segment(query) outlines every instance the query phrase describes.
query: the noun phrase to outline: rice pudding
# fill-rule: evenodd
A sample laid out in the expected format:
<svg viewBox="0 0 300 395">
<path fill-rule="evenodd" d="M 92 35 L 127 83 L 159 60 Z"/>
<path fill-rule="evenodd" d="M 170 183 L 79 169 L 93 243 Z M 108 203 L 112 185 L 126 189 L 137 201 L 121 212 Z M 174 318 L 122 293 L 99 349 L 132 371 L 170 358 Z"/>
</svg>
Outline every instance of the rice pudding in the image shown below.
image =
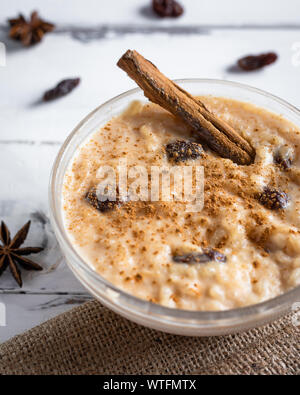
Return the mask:
<svg viewBox="0 0 300 395">
<path fill-rule="evenodd" d="M 261 302 L 278 295 L 300 284 L 300 180 L 299 155 L 300 132 L 297 127 L 279 116 L 249 104 L 228 99 L 208 97 L 200 97 L 208 109 L 235 128 L 257 150 L 254 164 L 244 166 L 220 157 L 199 142 L 190 127 L 156 104 L 135 102 L 121 115 L 113 119 L 88 139 L 78 150 L 65 176 L 63 190 L 63 209 L 65 228 L 74 247 L 83 260 L 107 280 L 123 290 L 140 298 L 170 307 L 192 310 L 225 310 Z M 141 165 L 148 170 L 155 166 L 171 169 L 175 166 L 200 165 L 204 170 L 204 208 L 197 212 L 188 212 L 184 201 L 134 201 L 129 198 L 108 202 L 99 202 L 95 191 L 99 178 L 99 168 L 104 166 L 119 167 L 120 159 L 126 160 L 128 168 Z"/>
</svg>

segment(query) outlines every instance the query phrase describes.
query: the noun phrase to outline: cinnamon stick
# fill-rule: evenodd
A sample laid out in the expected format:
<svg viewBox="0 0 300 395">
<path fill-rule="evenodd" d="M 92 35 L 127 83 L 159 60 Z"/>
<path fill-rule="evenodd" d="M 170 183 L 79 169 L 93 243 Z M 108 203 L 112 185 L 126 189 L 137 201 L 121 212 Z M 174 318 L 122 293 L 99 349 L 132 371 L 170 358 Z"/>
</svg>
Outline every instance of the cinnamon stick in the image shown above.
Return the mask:
<svg viewBox="0 0 300 395">
<path fill-rule="evenodd" d="M 126 72 L 140 87 L 144 92 L 145 96 L 151 101 L 159 105 L 184 121 L 201 137 L 201 140 L 222 157 L 230 159 L 238 164 L 247 165 L 252 164 L 255 156 L 255 151 L 253 147 L 229 125 L 224 121 L 218 118 L 206 108 L 204 104 L 170 80 L 159 71 L 154 64 L 147 60 L 136 51 L 128 50 L 121 58 L 118 62 L 118 66 Z"/>
</svg>

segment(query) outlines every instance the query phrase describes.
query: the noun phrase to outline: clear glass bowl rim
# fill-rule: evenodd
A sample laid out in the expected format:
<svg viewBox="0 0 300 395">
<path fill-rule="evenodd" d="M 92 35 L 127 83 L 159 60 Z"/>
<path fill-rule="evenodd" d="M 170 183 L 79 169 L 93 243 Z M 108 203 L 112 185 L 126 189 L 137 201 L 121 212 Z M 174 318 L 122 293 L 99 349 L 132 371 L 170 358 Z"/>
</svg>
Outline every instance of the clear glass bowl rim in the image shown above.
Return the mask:
<svg viewBox="0 0 300 395">
<path fill-rule="evenodd" d="M 300 285 L 295 288 L 276 297 L 260 303 L 244 307 L 222 311 L 204 311 L 186 310 L 167 307 L 140 299 L 126 292 L 110 283 L 88 265 L 83 260 L 75 250 L 72 245 L 68 237 L 64 228 L 60 226 L 58 218 L 58 213 L 60 209 L 56 203 L 56 195 L 55 182 L 61 161 L 65 152 L 71 143 L 77 132 L 79 132 L 81 127 L 101 109 L 121 99 L 135 94 L 141 91 L 139 87 L 127 91 L 110 99 L 99 106 L 85 117 L 73 130 L 63 144 L 56 158 L 50 175 L 49 192 L 50 219 L 56 235 L 60 242 L 61 247 L 66 250 L 68 254 L 80 269 L 95 280 L 118 294 L 120 304 L 127 303 L 145 312 L 159 316 L 189 320 L 202 322 L 213 320 L 215 323 L 227 320 L 242 319 L 246 322 L 254 318 L 263 313 L 267 315 L 274 313 L 279 313 L 286 310 L 295 302 L 300 300 Z M 257 88 L 241 83 L 226 80 L 214 79 L 188 78 L 174 80 L 177 84 L 184 83 L 209 83 L 238 88 L 252 92 L 270 98 L 293 112 L 300 117 L 300 110 L 284 100 L 274 95 Z"/>
</svg>

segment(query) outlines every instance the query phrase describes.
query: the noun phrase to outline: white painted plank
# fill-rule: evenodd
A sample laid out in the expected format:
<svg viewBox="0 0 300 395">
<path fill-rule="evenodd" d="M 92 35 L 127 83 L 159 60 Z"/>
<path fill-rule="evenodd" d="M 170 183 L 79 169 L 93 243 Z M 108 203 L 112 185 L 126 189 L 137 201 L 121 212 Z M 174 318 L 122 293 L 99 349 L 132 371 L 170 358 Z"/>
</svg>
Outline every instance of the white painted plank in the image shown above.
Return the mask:
<svg viewBox="0 0 300 395">
<path fill-rule="evenodd" d="M 120 56 L 128 47 L 137 49 L 151 59 L 169 76 L 173 78 L 201 77 L 206 78 L 223 78 L 243 82 L 266 90 L 278 95 L 294 104 L 299 106 L 299 78 L 300 68 L 292 64 L 292 45 L 296 42 L 300 42 L 300 31 L 295 30 L 283 31 L 273 30 L 269 31 L 253 30 L 214 30 L 207 34 L 196 35 L 140 34 L 133 34 L 102 39 L 96 39 L 86 43 L 73 39 L 68 35 L 49 35 L 42 44 L 31 49 L 13 50 L 8 52 L 7 66 L 0 68 L 0 85 L 1 89 L 0 104 L 1 140 L 6 140 L 63 141 L 79 121 L 93 109 L 106 100 L 136 85 L 115 65 Z M 275 65 L 260 72 L 248 73 L 232 73 L 227 70 L 239 57 L 249 53 L 263 52 L 274 49 L 281 57 Z M 63 78 L 79 75 L 82 79 L 81 85 L 67 97 L 51 103 L 38 103 L 44 91 Z"/>
<path fill-rule="evenodd" d="M 84 25 L 117 24 L 131 24 L 159 26 L 164 25 L 187 25 L 191 24 L 208 25 L 240 25 L 247 24 L 272 25 L 277 24 L 286 25 L 295 24 L 299 25 L 299 0 L 254 0 L 250 1 L 230 0 L 179 0 L 185 8 L 185 14 L 179 19 L 161 19 L 154 16 L 149 10 L 150 0 L 84 0 L 64 0 L 63 5 L 61 0 L 9 0 L 1 3 L 1 15 L 2 19 L 13 16 L 21 11 L 27 14 L 33 9 L 37 9 L 50 20 L 59 24 L 80 24 Z"/>
<path fill-rule="evenodd" d="M 80 294 L 66 295 L 19 295 L 11 294 L 1 295 L 0 293 L 0 302 L 1 306 L 0 313 L 1 314 L 0 321 L 0 343 L 4 342 L 12 337 L 25 331 L 39 324 L 87 301 L 93 299 L 89 296 Z M 4 308 L 6 312 L 5 326 L 1 326 L 1 324 L 4 325 L 3 314 Z"/>
<path fill-rule="evenodd" d="M 0 180 L 1 184 L 0 205 L 0 219 L 5 221 L 11 230 L 12 236 L 30 218 L 32 222 L 30 232 L 24 246 L 42 246 L 46 249 L 41 253 L 31 257 L 45 269 L 41 272 L 23 271 L 23 291 L 32 291 L 36 292 L 45 290 L 53 292 L 84 292 L 83 288 L 75 278 L 68 268 L 61 254 L 48 219 L 48 185 L 50 170 L 59 147 L 55 145 L 0 144 L 1 153 L 0 158 Z M 0 278 L 0 290 L 20 290 L 12 277 L 8 269 Z"/>
</svg>

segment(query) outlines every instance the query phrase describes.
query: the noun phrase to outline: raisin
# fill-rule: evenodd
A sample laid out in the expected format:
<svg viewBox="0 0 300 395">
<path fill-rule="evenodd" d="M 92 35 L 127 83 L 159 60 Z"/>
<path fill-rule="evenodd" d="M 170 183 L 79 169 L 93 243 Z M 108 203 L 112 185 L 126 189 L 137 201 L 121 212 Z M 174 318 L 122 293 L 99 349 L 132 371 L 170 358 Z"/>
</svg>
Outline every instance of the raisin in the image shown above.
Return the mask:
<svg viewBox="0 0 300 395">
<path fill-rule="evenodd" d="M 85 196 L 85 200 L 93 207 L 102 213 L 113 210 L 115 208 L 120 206 L 122 202 L 117 196 L 117 200 L 105 200 L 103 201 L 98 199 L 97 192 L 95 187 L 93 187 L 87 192 Z"/>
<path fill-rule="evenodd" d="M 290 168 L 292 164 L 294 157 L 294 153 L 292 147 L 282 146 L 277 151 L 274 156 L 274 160 L 276 164 L 277 164 L 285 170 Z"/>
<path fill-rule="evenodd" d="M 71 92 L 74 88 L 78 86 L 80 82 L 80 78 L 77 78 L 73 79 L 67 79 L 63 80 L 59 83 L 54 88 L 49 90 L 45 92 L 43 99 L 45 101 L 51 101 L 64 96 Z"/>
<path fill-rule="evenodd" d="M 246 71 L 251 71 L 255 70 L 260 69 L 275 62 L 276 61 L 278 57 L 276 53 L 270 52 L 271 53 L 266 53 L 258 55 L 250 55 L 242 58 L 238 60 L 238 66 L 242 69 Z"/>
<path fill-rule="evenodd" d="M 281 191 L 273 189 L 268 188 L 270 187 L 265 187 L 263 191 L 264 192 L 259 193 L 257 197 L 260 203 L 267 208 L 273 210 L 284 209 L 287 207 L 288 199 L 288 195 L 285 193 Z"/>
<path fill-rule="evenodd" d="M 173 258 L 174 262 L 179 263 L 206 263 L 210 261 L 222 262 L 226 262 L 227 260 L 226 256 L 218 251 L 213 249 L 205 249 L 204 248 L 203 253 L 191 253 L 183 255 L 177 255 L 173 256 Z"/>
<path fill-rule="evenodd" d="M 183 7 L 176 1 L 174 0 L 152 0 L 152 7 L 155 13 L 161 17 L 178 17 L 182 15 L 184 11 Z"/>
<path fill-rule="evenodd" d="M 169 160 L 177 163 L 179 162 L 183 162 L 192 159 L 196 159 L 202 156 L 203 152 L 203 147 L 199 144 L 194 142 L 177 140 L 176 142 L 170 143 L 166 145 L 166 149 L 167 155 Z"/>
</svg>

